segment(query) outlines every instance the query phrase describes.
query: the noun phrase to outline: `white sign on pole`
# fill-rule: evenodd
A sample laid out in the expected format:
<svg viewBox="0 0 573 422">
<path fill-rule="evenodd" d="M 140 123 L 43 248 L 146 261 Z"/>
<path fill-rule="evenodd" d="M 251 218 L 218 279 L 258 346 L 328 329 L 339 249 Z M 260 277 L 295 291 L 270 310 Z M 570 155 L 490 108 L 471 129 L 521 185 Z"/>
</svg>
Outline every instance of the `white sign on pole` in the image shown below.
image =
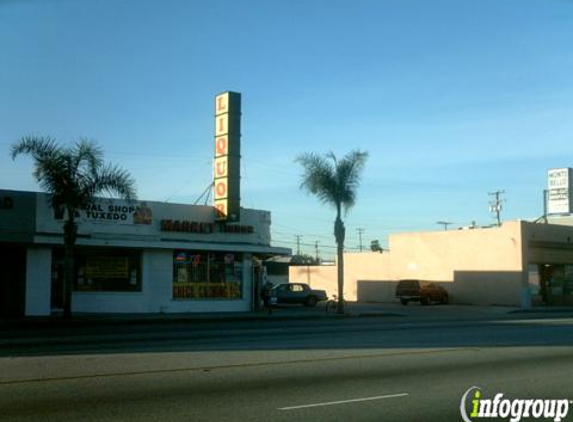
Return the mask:
<svg viewBox="0 0 573 422">
<path fill-rule="evenodd" d="M 548 214 L 568 214 L 572 212 L 572 205 L 573 205 L 571 183 L 572 179 L 572 168 L 561 168 L 559 169 L 550 169 L 548 172 L 548 185 L 547 208 Z"/>
</svg>

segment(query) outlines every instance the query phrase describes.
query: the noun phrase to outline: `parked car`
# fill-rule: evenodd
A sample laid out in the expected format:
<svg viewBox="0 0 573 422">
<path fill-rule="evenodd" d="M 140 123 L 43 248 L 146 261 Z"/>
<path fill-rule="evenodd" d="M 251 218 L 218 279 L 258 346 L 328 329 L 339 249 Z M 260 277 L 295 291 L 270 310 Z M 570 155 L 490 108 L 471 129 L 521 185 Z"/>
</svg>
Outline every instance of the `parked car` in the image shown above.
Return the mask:
<svg viewBox="0 0 573 422">
<path fill-rule="evenodd" d="M 430 304 L 432 302 L 438 302 L 444 304 L 448 303 L 449 299 L 448 292 L 440 285 L 436 283 L 422 281 L 413 279 L 411 280 L 400 280 L 396 287 L 396 296 L 403 305 L 407 305 L 409 301 L 418 301 L 424 305 Z"/>
<path fill-rule="evenodd" d="M 311 289 L 308 284 L 300 283 L 289 283 L 287 284 L 280 284 L 273 287 L 270 292 L 270 297 L 276 300 L 276 304 L 302 304 L 306 306 L 313 307 L 319 302 L 322 301 L 327 300 L 327 296 L 325 290 L 319 290 Z"/>
</svg>

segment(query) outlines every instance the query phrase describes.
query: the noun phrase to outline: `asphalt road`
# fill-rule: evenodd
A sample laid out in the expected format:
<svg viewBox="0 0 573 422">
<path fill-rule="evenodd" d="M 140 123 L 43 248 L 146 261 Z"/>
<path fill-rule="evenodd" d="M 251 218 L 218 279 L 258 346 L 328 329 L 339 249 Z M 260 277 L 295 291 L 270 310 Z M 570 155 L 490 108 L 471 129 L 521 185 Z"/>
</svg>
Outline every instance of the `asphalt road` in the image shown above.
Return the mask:
<svg viewBox="0 0 573 422">
<path fill-rule="evenodd" d="M 539 318 L 531 316 L 465 320 L 456 318 L 434 320 L 393 318 L 190 324 L 168 324 L 149 326 L 92 328 L 87 333 L 79 329 L 46 331 L 3 340 L 0 361 L 0 421 L 8 421 L 330 421 L 334 420 L 371 421 L 461 421 L 460 402 L 465 392 L 473 386 L 480 387 L 484 398 L 493 398 L 498 392 L 511 399 L 573 399 L 573 318 Z M 573 410 L 562 420 L 573 420 Z M 510 420 L 506 418 L 481 420 Z"/>
</svg>

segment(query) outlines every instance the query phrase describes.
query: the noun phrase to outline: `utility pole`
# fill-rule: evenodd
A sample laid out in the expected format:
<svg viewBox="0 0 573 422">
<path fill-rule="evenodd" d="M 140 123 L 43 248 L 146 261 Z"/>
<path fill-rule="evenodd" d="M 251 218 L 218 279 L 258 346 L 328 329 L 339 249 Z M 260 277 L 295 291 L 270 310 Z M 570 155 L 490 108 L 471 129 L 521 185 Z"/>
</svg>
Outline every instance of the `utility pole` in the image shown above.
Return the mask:
<svg viewBox="0 0 573 422">
<path fill-rule="evenodd" d="M 361 252 L 363 251 L 362 236 L 362 235 L 365 230 L 364 228 L 359 228 L 357 229 L 359 236 L 359 251 Z"/>
<path fill-rule="evenodd" d="M 303 235 L 295 235 L 296 239 L 297 247 L 297 255 L 300 256 L 300 243 L 302 236 Z"/>
<path fill-rule="evenodd" d="M 494 192 L 490 192 L 487 194 L 494 197 L 494 199 L 490 201 L 490 212 L 495 213 L 498 227 L 499 226 L 501 226 L 501 221 L 500 216 L 502 209 L 502 204 L 505 200 L 501 198 L 501 195 L 506 192 L 504 191 L 506 190 L 499 190 Z"/>
<path fill-rule="evenodd" d="M 446 221 L 439 221 L 435 224 L 442 225 L 444 226 L 444 230 L 448 231 L 448 226 L 454 223 Z"/>
<path fill-rule="evenodd" d="M 320 261 L 319 260 L 319 248 L 318 250 L 319 241 L 316 241 L 315 244 L 315 258 L 317 265 Z"/>
</svg>

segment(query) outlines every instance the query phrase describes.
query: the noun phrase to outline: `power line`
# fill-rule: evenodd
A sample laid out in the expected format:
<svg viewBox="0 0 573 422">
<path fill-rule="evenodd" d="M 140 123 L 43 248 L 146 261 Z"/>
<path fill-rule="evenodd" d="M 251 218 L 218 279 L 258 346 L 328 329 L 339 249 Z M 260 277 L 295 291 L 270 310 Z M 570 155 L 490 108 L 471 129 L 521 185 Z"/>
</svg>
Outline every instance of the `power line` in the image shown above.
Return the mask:
<svg viewBox="0 0 573 422">
<path fill-rule="evenodd" d="M 273 243 L 278 243 L 291 245 L 295 245 L 298 247 L 308 247 L 315 248 L 316 246 L 316 242 L 314 243 L 308 243 L 295 241 L 281 240 L 273 240 Z M 320 249 L 331 249 L 336 250 L 338 246 L 332 245 L 322 245 L 321 244 Z M 357 251 L 360 249 L 357 247 L 353 247 L 345 245 L 345 250 L 352 250 Z"/>
</svg>

